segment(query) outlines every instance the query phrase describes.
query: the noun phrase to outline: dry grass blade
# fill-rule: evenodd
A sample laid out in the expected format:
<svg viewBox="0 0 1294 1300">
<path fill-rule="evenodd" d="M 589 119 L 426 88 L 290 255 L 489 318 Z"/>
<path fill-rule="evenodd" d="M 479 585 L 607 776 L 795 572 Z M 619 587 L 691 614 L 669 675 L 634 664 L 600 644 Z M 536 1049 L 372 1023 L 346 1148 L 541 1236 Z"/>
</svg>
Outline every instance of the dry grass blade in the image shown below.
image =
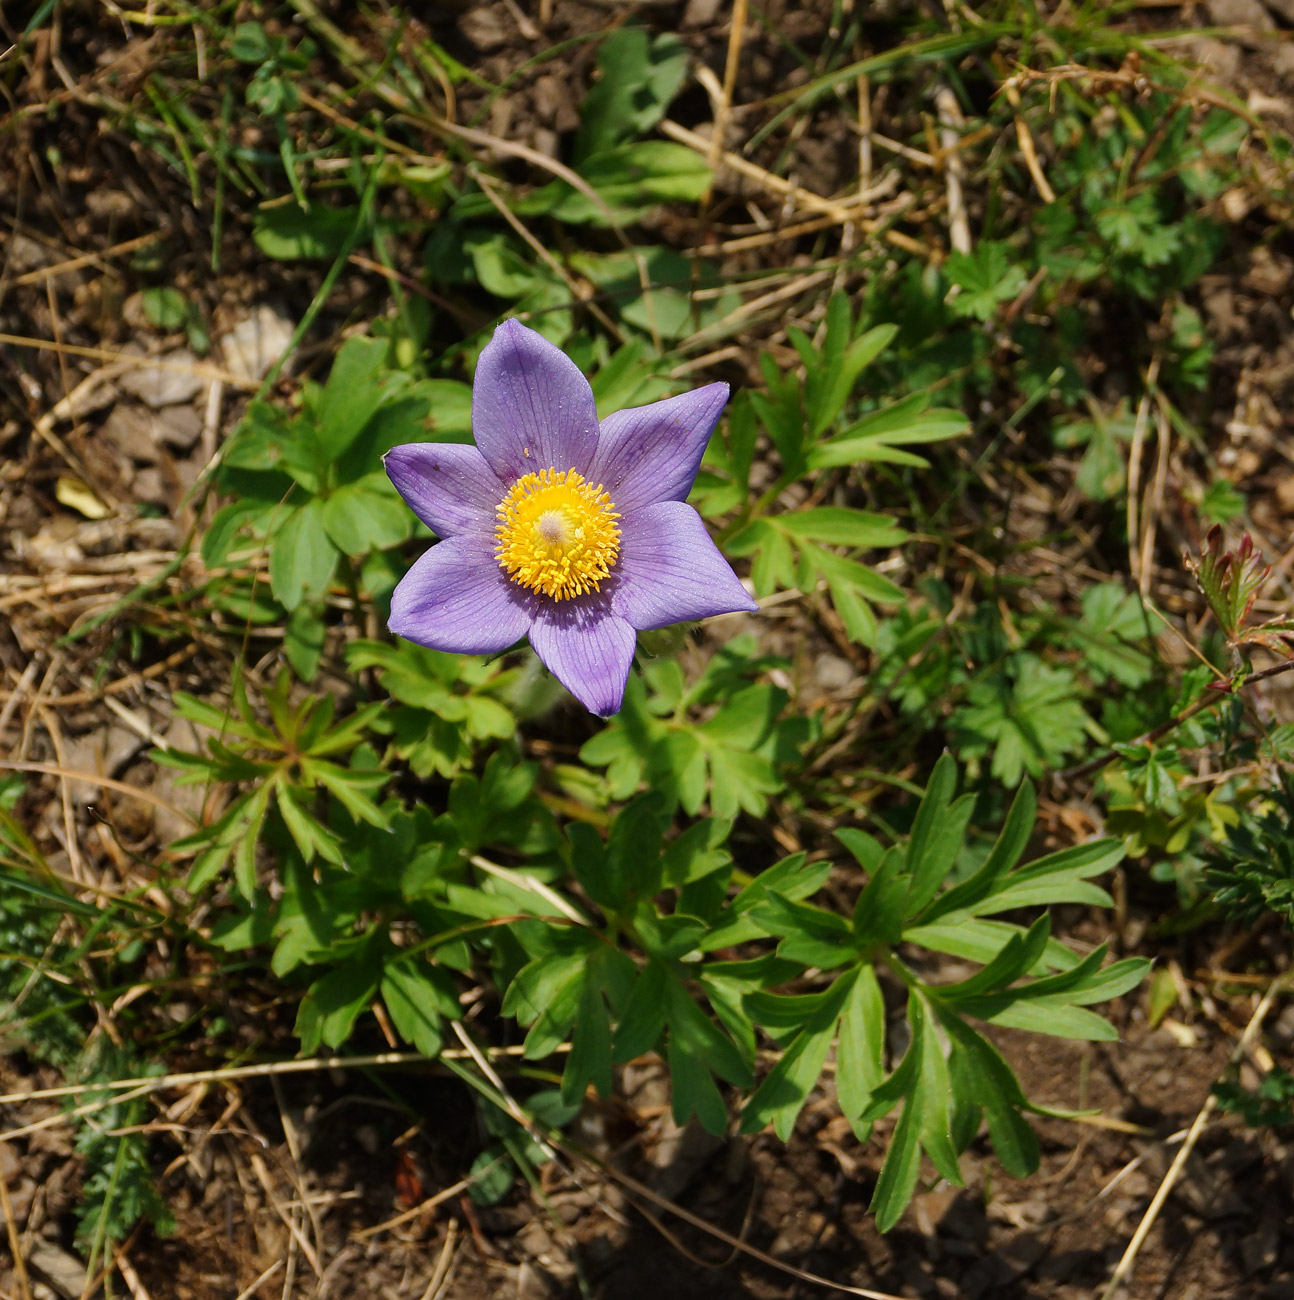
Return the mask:
<svg viewBox="0 0 1294 1300">
<path fill-rule="evenodd" d="M 281 1259 L 273 1262 L 246 1288 L 239 1292 L 235 1300 L 251 1300 L 263 1284 L 275 1275 L 284 1266 Z"/>
<path fill-rule="evenodd" d="M 197 826 L 197 821 L 193 816 L 151 792 L 96 773 L 70 769 L 61 764 L 7 760 L 0 760 L 0 770 L 5 770 L 53 775 L 68 781 L 75 780 L 89 783 L 127 795 L 171 812 Z"/>
<path fill-rule="evenodd" d="M 456 1220 L 450 1220 L 447 1227 L 445 1239 L 432 1274 L 420 1300 L 436 1300 L 443 1295 L 450 1282 L 457 1257 L 456 1251 L 458 1227 Z"/>
<path fill-rule="evenodd" d="M 218 380 L 244 391 L 254 392 L 259 385 L 206 362 L 177 362 L 154 356 L 126 354 L 103 348 L 61 343 L 52 340 L 0 333 L 0 345 L 24 347 L 103 361 L 133 369 L 147 368 L 172 371 L 210 380 Z"/>
<path fill-rule="evenodd" d="M 728 46 L 725 61 L 724 76 L 715 105 L 710 146 L 706 160 L 713 174 L 716 170 L 719 160 L 724 151 L 724 142 L 740 58 L 747 17 L 747 0 L 734 0 L 730 23 Z"/>
<path fill-rule="evenodd" d="M 413 1207 L 383 1222 L 354 1232 L 351 1237 L 358 1242 L 395 1229 L 430 1212 L 446 1201 L 450 1200 L 467 1190 L 480 1178 L 479 1174 L 464 1178 L 432 1195 Z M 506 1157 L 500 1156 L 488 1168 L 501 1161 Z"/>
<path fill-rule="evenodd" d="M 26 1267 L 25 1253 L 21 1243 L 9 1192 L 8 1177 L 0 1161 L 0 1210 L 4 1214 L 15 1279 L 21 1300 L 32 1300 L 30 1285 Z"/>
</svg>

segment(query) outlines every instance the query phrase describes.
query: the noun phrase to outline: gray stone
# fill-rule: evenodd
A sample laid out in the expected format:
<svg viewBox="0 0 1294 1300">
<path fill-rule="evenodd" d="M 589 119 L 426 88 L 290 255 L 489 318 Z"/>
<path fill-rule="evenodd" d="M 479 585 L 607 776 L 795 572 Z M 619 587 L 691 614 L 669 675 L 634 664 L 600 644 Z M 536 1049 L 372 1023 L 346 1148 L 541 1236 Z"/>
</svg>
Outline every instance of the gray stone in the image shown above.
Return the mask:
<svg viewBox="0 0 1294 1300">
<path fill-rule="evenodd" d="M 196 370 L 199 364 L 195 355 L 187 349 L 177 349 L 154 359 L 165 364 L 140 367 L 121 376 L 117 381 L 118 387 L 141 400 L 154 409 L 158 409 L 190 401 L 199 393 L 207 382 Z"/>
</svg>

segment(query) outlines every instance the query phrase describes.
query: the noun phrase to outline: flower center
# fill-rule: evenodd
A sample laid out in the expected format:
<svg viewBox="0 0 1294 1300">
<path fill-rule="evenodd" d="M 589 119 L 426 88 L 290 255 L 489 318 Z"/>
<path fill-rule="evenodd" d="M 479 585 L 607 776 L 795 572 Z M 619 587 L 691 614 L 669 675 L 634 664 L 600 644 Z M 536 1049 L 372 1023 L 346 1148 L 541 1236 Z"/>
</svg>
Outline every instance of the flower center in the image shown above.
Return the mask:
<svg viewBox="0 0 1294 1300">
<path fill-rule="evenodd" d="M 546 469 L 518 478 L 497 507 L 496 557 L 513 582 L 560 601 L 597 590 L 617 561 L 620 535 L 616 520 L 620 518 L 603 486 L 592 487 L 576 470 Z"/>
</svg>

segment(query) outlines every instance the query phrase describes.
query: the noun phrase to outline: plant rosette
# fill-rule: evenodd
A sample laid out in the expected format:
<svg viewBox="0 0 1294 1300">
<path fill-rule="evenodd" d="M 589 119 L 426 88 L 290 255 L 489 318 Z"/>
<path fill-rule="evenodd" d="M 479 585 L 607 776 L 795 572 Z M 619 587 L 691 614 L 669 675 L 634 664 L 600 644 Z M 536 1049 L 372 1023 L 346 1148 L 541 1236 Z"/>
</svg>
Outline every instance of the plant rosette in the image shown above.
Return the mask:
<svg viewBox="0 0 1294 1300">
<path fill-rule="evenodd" d="M 473 387 L 472 420 L 476 445 L 405 444 L 385 455 L 386 472 L 410 508 L 441 540 L 417 560 L 393 592 L 389 627 L 399 635 L 434 650 L 495 655 L 527 637 L 541 661 L 587 709 L 604 717 L 620 710 L 639 632 L 729 612 L 755 612 L 758 608 L 716 547 L 697 512 L 685 502 L 729 391 L 722 382 L 598 420 L 591 385 L 571 359 L 535 332 L 511 319 L 501 324 L 479 358 Z"/>
</svg>

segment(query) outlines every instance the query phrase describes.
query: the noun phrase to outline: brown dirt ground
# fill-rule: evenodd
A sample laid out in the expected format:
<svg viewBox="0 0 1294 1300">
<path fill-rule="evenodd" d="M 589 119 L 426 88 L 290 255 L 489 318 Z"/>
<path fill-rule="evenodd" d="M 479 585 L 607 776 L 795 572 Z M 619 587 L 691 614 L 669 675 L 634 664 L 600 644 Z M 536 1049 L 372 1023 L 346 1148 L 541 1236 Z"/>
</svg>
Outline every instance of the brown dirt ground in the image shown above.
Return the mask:
<svg viewBox="0 0 1294 1300">
<path fill-rule="evenodd" d="M 621 1172 L 787 1265 L 844 1283 L 906 1296 L 1060 1300 L 1093 1295 L 1124 1248 L 1253 1008 L 1253 991 L 1215 973 L 1283 965 L 1289 956 L 1272 932 L 1155 939 L 1148 927 L 1165 894 L 1132 880 L 1118 943 L 1183 971 L 1184 1000 L 1167 1027 L 1148 1028 L 1143 995 L 1118 1007 L 1119 1044 L 1091 1046 L 999 1035 L 1029 1094 L 1057 1107 L 1096 1108 L 1100 1121 L 1039 1120 L 1045 1156 L 1036 1176 L 1007 1180 L 980 1146 L 966 1160 L 967 1188 L 925 1184 L 897 1230 L 881 1238 L 865 1213 L 880 1159 L 839 1127 L 829 1089 L 812 1102 L 788 1147 L 768 1137 L 711 1144 L 667 1124 L 661 1071 L 649 1061 L 627 1073 L 621 1103 L 588 1106 L 571 1138 L 593 1158 L 544 1167 L 542 1188 L 482 1209 L 457 1193 L 400 1225 L 372 1230 L 463 1179 L 484 1140 L 476 1110 L 459 1084 L 437 1073 L 329 1074 L 170 1093 L 158 1114 L 157 1164 L 179 1231 L 166 1241 L 142 1230 L 122 1247 L 118 1287 L 155 1300 L 284 1295 L 477 1299 L 805 1297 L 820 1292 L 673 1217 L 606 1171 Z M 35 437 L 30 427 L 87 373 L 77 363 L 0 349 L 0 565 L 42 583 L 50 601 L 0 630 L 0 703 L 36 683 L 60 704 L 49 727 L 25 710 L 4 738 L 11 757 L 99 770 L 176 799 L 139 754 L 144 742 L 94 691 L 95 656 L 49 656 L 52 637 L 162 569 L 190 522 L 180 503 L 242 401 L 232 393 L 212 415 L 205 388 L 158 414 L 116 388 Z M 248 257 L 246 213 L 231 196 L 220 277 L 208 274 L 207 227 L 186 194 L 93 96 L 129 98 L 165 35 L 122 41 L 121 28 L 69 9 L 61 49 L 40 49 L 17 108 L 58 101 L 58 114 L 30 114 L 9 138 L 15 186 L 0 198 L 6 224 L 3 330 L 101 348 L 170 346 L 129 307 L 139 277 L 107 250 L 164 226 L 170 281 L 201 301 L 217 335 L 259 304 L 308 302 L 317 272 Z M 1226 1118 L 1211 1124 L 1140 1255 L 1130 1295 L 1140 1300 L 1280 1300 L 1294 1295 L 1294 1142 Z M 1294 515 L 1284 412 L 1294 381 L 1289 240 L 1250 243 L 1205 283 L 1203 305 L 1219 345 L 1215 437 L 1230 477 L 1256 494 L 1255 520 L 1278 540 Z M 5 1148 L 5 1170 L 37 1295 L 77 1294 L 66 1274 L 78 1167 L 57 1125 Z M 567 131 L 592 67 L 592 46 L 575 43 L 564 59 L 524 70 L 487 122 L 493 132 L 546 151 Z M 749 35 L 735 99 L 751 103 L 804 77 L 777 38 L 818 46 L 833 6 L 769 1 L 767 29 Z M 497 82 L 531 54 L 508 3 L 441 7 L 429 27 L 450 53 Z M 174 828 L 136 800 L 94 802 L 92 791 L 73 795 L 70 812 L 87 856 L 123 871 Z M 822 110 L 796 142 L 796 182 L 832 194 L 855 177 L 855 137 L 836 110 Z M 1289 95 L 1289 45 L 1244 38 L 1194 50 L 1243 94 Z M 153 730 L 172 726 L 165 694 L 208 685 L 225 652 L 198 639 L 172 662 L 158 652 L 155 689 L 136 682 L 122 699 Z M 340 328 L 385 310 L 385 284 L 358 269 L 344 278 L 302 359 L 303 370 L 324 365 Z M 720 77 L 727 43 L 722 6 L 694 1 L 637 8 L 663 31 L 673 26 Z M 547 45 L 623 22 L 630 9 L 559 1 L 542 36 Z M 71 870 L 59 784 L 36 782 L 31 823 L 61 867 Z M 1288 28 L 1288 5 L 1187 6 L 1180 22 Z M 292 1049 L 272 990 L 240 1011 L 265 1042 Z M 58 480 L 82 479 L 113 513 L 90 523 L 60 504 Z M 710 214 L 714 232 L 742 233 L 749 196 L 734 186 Z M 1294 1017 L 1286 1010 L 1263 1039 L 1275 1062 L 1294 1068 Z M 15 1054 L 0 1072 L 5 1092 L 58 1081 Z M 674 109 L 685 126 L 709 122 L 709 104 L 694 86 Z M 86 250 L 101 259 L 47 278 L 36 273 Z M 666 213 L 657 233 L 684 243 L 696 234 Z M 349 5 L 331 5 L 332 18 L 364 37 Z M 54 1112 L 6 1107 L 7 1127 Z M 766 253 L 733 258 L 732 271 L 767 265 Z M 479 318 L 480 304 L 459 302 L 454 315 Z M 54 146 L 64 161 L 56 177 L 45 162 Z M 807 258 L 811 240 L 777 254 Z M 749 369 L 753 351 L 721 364 Z M 7 1263 L 0 1289 L 17 1294 Z M 1068 934 L 1095 923 L 1075 915 Z"/>
</svg>

